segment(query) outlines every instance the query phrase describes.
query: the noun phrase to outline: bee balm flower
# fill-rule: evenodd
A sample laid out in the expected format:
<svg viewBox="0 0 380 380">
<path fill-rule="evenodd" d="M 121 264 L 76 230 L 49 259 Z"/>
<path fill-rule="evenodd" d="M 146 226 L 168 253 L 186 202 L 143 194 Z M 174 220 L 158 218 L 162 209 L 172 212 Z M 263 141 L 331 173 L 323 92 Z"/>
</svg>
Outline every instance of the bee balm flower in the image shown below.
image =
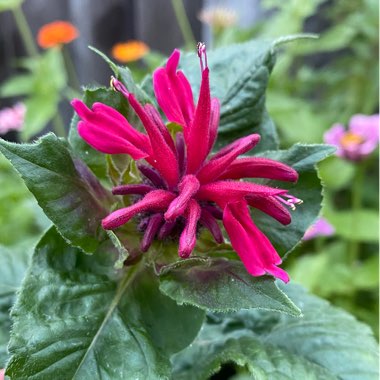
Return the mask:
<svg viewBox="0 0 380 380">
<path fill-rule="evenodd" d="M 210 154 L 217 136 L 221 103 L 215 98 L 211 98 L 206 51 L 203 44 L 199 44 L 198 50 L 201 66 L 201 84 L 198 102 L 194 103 L 192 89 L 183 72 L 177 69 L 181 53 L 175 49 L 164 67 L 158 68 L 153 74 L 153 85 L 157 101 L 168 120 L 182 126 L 183 131 L 177 133 L 173 140 L 159 113 L 151 104 L 141 105 L 122 83 L 115 79 L 111 81 L 113 88 L 123 94 L 142 122 L 146 133 L 139 132 L 116 110 L 102 103 L 95 103 L 90 110 L 81 100 L 73 100 L 72 104 L 81 119 L 78 126 L 79 135 L 95 149 L 108 154 L 128 154 L 135 160 L 145 160 L 137 165 L 145 181 L 140 184 L 123 184 L 113 188 L 113 193 L 120 195 L 134 194 L 140 198 L 130 206 L 114 211 L 101 222 L 104 229 L 116 229 L 140 214 L 143 218 L 138 226 L 144 233 L 141 244 L 142 251 L 147 251 L 154 239 L 179 237 L 179 255 L 183 258 L 189 257 L 195 247 L 198 228 L 204 227 L 209 230 L 217 243 L 224 242 L 219 220 L 221 220 L 234 248 L 250 274 L 258 276 L 268 273 L 286 282 L 290 279 L 286 272 L 279 267 L 281 259 L 268 239 L 253 222 L 248 207 L 257 208 L 284 224 L 290 223 L 291 219 L 287 206 L 292 209 L 300 200 L 288 194 L 286 190 L 240 180 L 244 178 L 266 178 L 285 181 L 296 181 L 298 176 L 296 171 L 284 164 L 270 159 L 250 157 L 237 158 L 250 150 L 260 141 L 260 135 L 254 134 L 240 138 L 214 154 Z"/>
</svg>

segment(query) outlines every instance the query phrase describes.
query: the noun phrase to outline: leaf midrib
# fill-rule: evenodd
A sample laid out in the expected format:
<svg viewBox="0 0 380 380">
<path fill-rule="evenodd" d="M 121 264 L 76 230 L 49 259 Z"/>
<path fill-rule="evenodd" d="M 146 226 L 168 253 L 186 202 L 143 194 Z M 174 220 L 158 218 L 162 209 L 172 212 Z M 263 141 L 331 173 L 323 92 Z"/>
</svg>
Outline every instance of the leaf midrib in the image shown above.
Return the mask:
<svg viewBox="0 0 380 380">
<path fill-rule="evenodd" d="M 75 379 L 86 360 L 90 352 L 91 352 L 104 328 L 118 305 L 122 297 L 130 284 L 132 283 L 139 272 L 139 270 L 142 266 L 142 264 L 130 268 L 129 272 L 126 272 L 120 283 L 118 287 L 114 298 L 113 299 L 107 312 L 91 342 L 76 370 L 72 378 Z"/>
</svg>

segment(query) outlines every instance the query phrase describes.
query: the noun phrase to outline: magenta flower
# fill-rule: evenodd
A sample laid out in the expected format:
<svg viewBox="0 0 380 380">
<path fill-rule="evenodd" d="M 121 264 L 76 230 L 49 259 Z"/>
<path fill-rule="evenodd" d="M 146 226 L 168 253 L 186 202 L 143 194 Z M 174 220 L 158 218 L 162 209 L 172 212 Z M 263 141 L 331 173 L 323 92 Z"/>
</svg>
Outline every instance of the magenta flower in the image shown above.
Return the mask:
<svg viewBox="0 0 380 380">
<path fill-rule="evenodd" d="M 12 130 L 21 130 L 24 124 L 24 120 L 26 109 L 25 105 L 22 103 L 18 103 L 11 107 L 5 108 L 0 111 L 0 136 Z"/>
<path fill-rule="evenodd" d="M 113 188 L 113 194 L 122 195 L 133 194 L 137 200 L 130 206 L 114 211 L 101 222 L 104 229 L 115 229 L 123 225 L 137 215 L 142 216 L 138 228 L 144 232 L 141 244 L 141 251 L 147 251 L 154 239 L 179 238 L 179 256 L 187 259 L 195 248 L 198 230 L 203 227 L 209 230 L 217 243 L 222 243 L 224 239 L 218 220 L 222 220 L 223 224 L 232 244 L 250 274 L 257 277 L 268 273 L 286 282 L 290 279 L 286 272 L 278 267 L 282 260 L 268 239 L 257 227 L 251 219 L 249 207 L 257 208 L 286 225 L 290 223 L 291 217 L 287 207 L 293 208 L 300 200 L 290 195 L 286 190 L 240 180 L 244 178 L 266 178 L 285 181 L 296 181 L 299 177 L 295 170 L 284 164 L 270 159 L 249 157 L 237 158 L 253 148 L 260 141 L 260 135 L 254 134 L 240 138 L 209 157 L 217 135 L 220 111 L 219 100 L 210 96 L 209 71 L 204 45 L 200 44 L 198 50 L 201 66 L 202 79 L 198 103 L 194 104 L 192 89 L 183 72 L 177 69 L 181 52 L 175 49 L 164 67 L 158 68 L 153 75 L 154 90 L 158 103 L 169 121 L 179 124 L 184 129 L 172 138 L 157 110 L 151 104 L 141 105 L 132 94 L 117 79 L 112 79 L 112 87 L 123 94 L 140 119 L 147 133 L 137 132 L 118 111 L 104 104 L 95 103 L 90 110 L 81 100 L 73 100 L 72 104 L 81 119 L 78 126 L 79 135 L 95 149 L 108 154 L 129 154 L 135 161 L 144 159 L 146 163 L 139 163 L 138 167 L 145 181 L 140 184 L 123 184 Z"/>
<path fill-rule="evenodd" d="M 334 124 L 331 129 L 326 132 L 324 136 L 325 143 L 337 146 L 336 155 L 354 161 L 358 161 L 366 157 L 375 150 L 379 142 L 379 115 L 366 116 L 366 115 L 357 114 L 352 117 L 350 121 L 348 130 L 345 130 L 344 126 L 340 124 Z"/>
<path fill-rule="evenodd" d="M 335 231 L 335 229 L 325 218 L 321 217 L 319 218 L 318 218 L 316 222 L 307 229 L 304 235 L 303 240 L 310 240 L 315 238 L 319 236 L 330 236 L 334 235 Z"/>
</svg>

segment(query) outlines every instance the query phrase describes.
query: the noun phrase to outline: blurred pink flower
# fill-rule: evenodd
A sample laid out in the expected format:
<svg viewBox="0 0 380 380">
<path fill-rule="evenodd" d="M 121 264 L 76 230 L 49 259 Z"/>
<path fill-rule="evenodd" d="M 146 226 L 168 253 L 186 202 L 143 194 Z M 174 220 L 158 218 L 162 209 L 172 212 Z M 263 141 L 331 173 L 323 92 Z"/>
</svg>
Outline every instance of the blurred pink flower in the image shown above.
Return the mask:
<svg viewBox="0 0 380 380">
<path fill-rule="evenodd" d="M 24 124 L 24 120 L 26 109 L 25 105 L 22 103 L 18 103 L 11 107 L 5 108 L 0 111 L 0 136 L 12 130 L 21 130 Z"/>
<path fill-rule="evenodd" d="M 375 150 L 379 142 L 379 115 L 377 114 L 369 116 L 358 114 L 352 117 L 347 131 L 342 124 L 334 124 L 331 129 L 324 134 L 324 141 L 329 144 L 334 145 L 338 148 L 336 154 L 338 156 L 354 161 L 358 161 L 366 157 Z"/>
<path fill-rule="evenodd" d="M 310 240 L 315 238 L 319 236 L 331 236 L 335 233 L 335 229 L 325 218 L 321 217 L 316 221 L 316 222 L 307 229 L 303 238 L 303 240 Z"/>
</svg>

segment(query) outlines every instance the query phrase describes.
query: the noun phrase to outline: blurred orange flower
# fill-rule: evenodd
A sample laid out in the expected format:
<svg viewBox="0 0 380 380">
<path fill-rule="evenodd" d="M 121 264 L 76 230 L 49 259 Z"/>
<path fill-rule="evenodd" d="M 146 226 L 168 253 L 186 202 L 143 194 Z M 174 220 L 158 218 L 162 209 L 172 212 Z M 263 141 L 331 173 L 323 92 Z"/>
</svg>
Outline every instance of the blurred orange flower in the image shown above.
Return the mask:
<svg viewBox="0 0 380 380">
<path fill-rule="evenodd" d="M 149 48 L 144 42 L 135 40 L 130 40 L 130 41 L 118 43 L 113 46 L 111 53 L 113 57 L 120 62 L 125 63 L 135 61 L 140 59 L 144 56 L 149 52 Z"/>
<path fill-rule="evenodd" d="M 60 45 L 69 43 L 78 37 L 79 33 L 77 29 L 74 25 L 69 22 L 65 21 L 59 21 L 59 20 L 44 25 L 40 29 L 37 36 L 37 41 L 40 47 L 45 48 L 49 48 L 54 47 Z"/>
</svg>

